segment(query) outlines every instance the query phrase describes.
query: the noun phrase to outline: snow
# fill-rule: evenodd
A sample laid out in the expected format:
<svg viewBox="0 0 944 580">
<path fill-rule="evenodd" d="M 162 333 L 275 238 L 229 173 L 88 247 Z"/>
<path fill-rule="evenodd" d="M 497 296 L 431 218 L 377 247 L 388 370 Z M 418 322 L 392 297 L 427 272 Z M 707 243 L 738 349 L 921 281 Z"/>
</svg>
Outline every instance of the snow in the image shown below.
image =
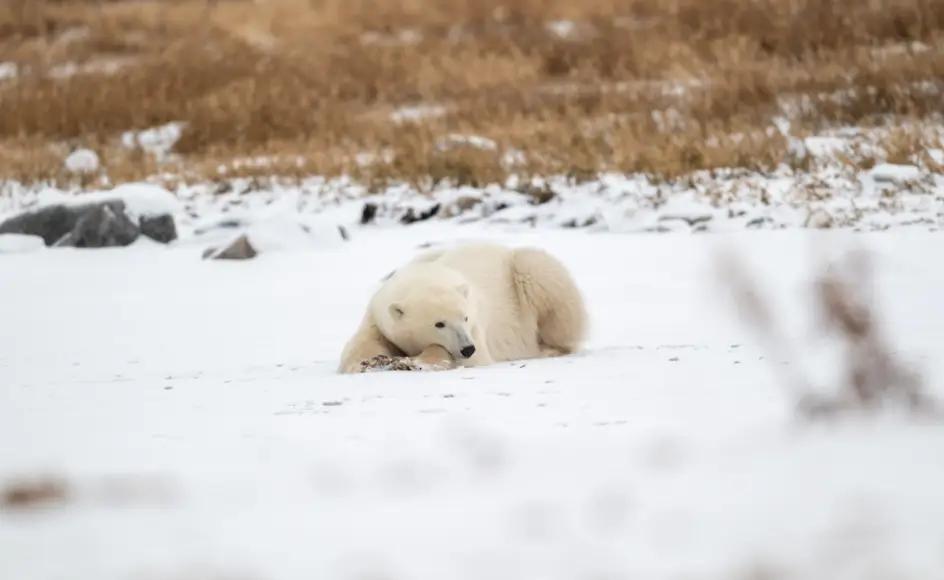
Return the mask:
<svg viewBox="0 0 944 580">
<path fill-rule="evenodd" d="M 336 246 L 343 241 L 343 237 L 337 225 L 321 220 L 306 220 L 294 219 L 290 216 L 283 215 L 265 218 L 241 220 L 237 219 L 225 223 L 236 223 L 236 227 L 222 227 L 218 224 L 211 225 L 195 239 L 185 241 L 185 243 L 216 247 L 224 247 L 241 235 L 245 235 L 254 249 L 265 253 L 304 249 L 313 250 Z"/>
<path fill-rule="evenodd" d="M 8 80 L 12 80 L 17 78 L 19 73 L 19 69 L 17 64 L 13 62 L 0 62 L 0 82 Z"/>
<path fill-rule="evenodd" d="M 575 22 L 568 20 L 556 20 L 546 23 L 546 29 L 555 36 L 562 39 L 569 39 L 576 35 L 577 25 Z"/>
<path fill-rule="evenodd" d="M 96 203 L 118 199 L 124 201 L 127 212 L 131 215 L 141 217 L 148 217 L 168 214 L 172 215 L 180 211 L 181 206 L 177 198 L 167 190 L 159 186 L 146 183 L 126 183 L 109 190 L 96 191 L 68 197 L 50 197 L 47 203 L 59 203 L 64 202 L 78 205 L 90 203 Z"/>
<path fill-rule="evenodd" d="M 101 58 L 88 61 L 83 63 L 71 62 L 62 63 L 49 68 L 46 74 L 51 78 L 59 80 L 69 79 L 69 78 L 80 75 L 105 75 L 110 76 L 115 75 L 132 65 L 137 63 L 137 59 L 133 57 L 121 57 L 115 56 L 113 57 Z"/>
<path fill-rule="evenodd" d="M 905 43 L 892 44 L 885 46 L 873 48 L 871 52 L 875 58 L 882 59 L 886 59 L 892 57 L 921 54 L 933 49 L 926 44 L 919 41 L 912 41 Z"/>
<path fill-rule="evenodd" d="M 517 149 L 512 148 L 507 150 L 502 154 L 501 163 L 503 167 L 512 168 L 523 166 L 527 164 L 527 155 L 525 152 Z"/>
<path fill-rule="evenodd" d="M 445 106 L 434 104 L 416 104 L 418 105 L 404 106 L 399 108 L 392 112 L 390 116 L 390 120 L 398 124 L 415 123 L 428 119 L 443 117 L 448 111 Z"/>
<path fill-rule="evenodd" d="M 366 46 L 374 46 L 380 48 L 386 48 L 416 45 L 423 40 L 423 36 L 421 32 L 417 30 L 408 28 L 399 30 L 394 33 L 387 33 L 372 31 L 367 32 L 361 35 L 361 43 Z"/>
<path fill-rule="evenodd" d="M 30 252 L 45 248 L 45 244 L 43 240 L 40 236 L 21 234 L 0 234 L 0 254 L 4 254 L 26 252 Z"/>
<path fill-rule="evenodd" d="M 130 149 L 138 148 L 152 155 L 159 160 L 164 160 L 169 156 L 174 146 L 181 137 L 186 124 L 182 122 L 173 122 L 141 131 L 128 131 L 122 134 L 121 140 L 124 147 Z"/>
<path fill-rule="evenodd" d="M 445 137 L 438 140 L 436 146 L 438 150 L 443 151 L 449 150 L 457 147 L 466 146 L 483 150 L 495 150 L 498 146 L 496 142 L 489 138 L 477 135 L 450 134 Z"/>
<path fill-rule="evenodd" d="M 888 182 L 899 183 L 916 180 L 921 176 L 921 172 L 918 167 L 911 165 L 905 165 L 884 163 L 875 166 L 870 172 L 871 177 L 876 181 L 881 182 Z"/>
<path fill-rule="evenodd" d="M 799 138 L 784 119 L 777 126 L 803 164 L 762 173 L 735 169 L 696 172 L 671 181 L 605 172 L 583 182 L 552 175 L 478 187 L 442 183 L 429 192 L 401 182 L 374 193 L 351 178 L 245 178 L 164 188 L 144 182 L 84 193 L 0 181 L 0 219 L 31 207 L 123 199 L 132 215 L 173 214 L 181 238 L 166 247 L 144 238 L 127 248 L 45 250 L 31 237 L 0 235 L 0 437 L 9 443 L 0 454 L 0 578 L 223 578 L 359 580 L 366 578 L 430 580 L 631 578 L 713 580 L 758 577 L 853 580 L 878 570 L 887 577 L 926 579 L 944 570 L 944 426 L 938 417 L 912 417 L 894 408 L 813 423 L 796 413 L 795 376 L 828 395 L 846 370 L 842 343 L 824 332 L 811 299 L 814 276 L 846 249 L 866 249 L 874 259 L 877 320 L 895 356 L 924 377 L 928 393 L 943 398 L 944 264 L 929 257 L 944 224 L 944 181 L 934 148 L 907 165 L 860 163 L 883 158 L 886 133 L 849 128 Z M 335 374 L 339 354 L 381 277 L 428 244 L 477 238 L 546 248 L 570 266 L 590 305 L 593 333 L 585 351 L 574 356 L 436 373 Z M 740 256 L 765 291 L 790 347 L 773 352 L 741 323 L 719 260 L 727 252 Z M 60 502 L 31 510 L 5 506 L 2 492 L 21 478 L 61 476 L 69 491 Z M 244 233 L 261 254 L 246 263 L 202 260 L 202 253 Z M 493 150 L 511 165 L 526 157 L 485 137 L 456 133 L 437 145 Z M 388 162 L 388 151 L 358 153 L 358 163 Z M 232 164 L 275 168 L 276 158 L 252 157 Z M 378 207 L 371 225 L 358 225 L 366 202 Z M 159 144 L 168 131 L 159 127 L 143 142 Z M 430 219 L 404 227 L 403 220 L 436 211 Z"/>
<path fill-rule="evenodd" d="M 344 580 L 360 578 L 462 579 L 691 578 L 769 577 L 850 580 L 878 570 L 894 578 L 934 578 L 944 567 L 944 424 L 888 412 L 813 424 L 798 418 L 782 370 L 796 367 L 826 387 L 840 364 L 805 301 L 819 262 L 859 246 L 873 254 L 880 319 L 897 354 L 921 370 L 932 393 L 943 396 L 944 263 L 926 258 L 941 234 L 898 227 L 883 233 L 793 230 L 687 235 L 643 235 L 431 221 L 408 227 L 356 227 L 349 243 L 293 246 L 241 263 L 203 261 L 193 236 L 166 247 L 142 241 L 124 249 L 49 251 L 3 256 L 0 289 L 0 439 L 0 487 L 19 477 L 58 475 L 70 486 L 65 500 L 36 510 L 0 509 L 0 576 L 35 580 L 204 577 Z M 471 238 L 545 247 L 567 263 L 588 298 L 594 330 L 585 352 L 569 357 L 435 373 L 335 374 L 340 349 L 360 319 L 368 296 L 383 275 L 424 244 Z M 721 251 L 734 249 L 772 296 L 772 310 L 797 348 L 787 360 L 772 360 L 757 338 L 740 325 L 716 261 Z M 326 207 L 319 218 L 349 223 L 355 217 Z M 704 208 L 677 201 L 671 210 L 698 217 Z"/>
<path fill-rule="evenodd" d="M 99 156 L 95 152 L 89 149 L 81 148 L 72 152 L 64 161 L 65 168 L 71 173 L 82 174 L 88 174 L 97 172 L 101 166 Z"/>
<path fill-rule="evenodd" d="M 836 137 L 807 137 L 803 142 L 807 151 L 815 157 L 820 157 L 833 156 L 846 150 L 849 144 L 846 140 Z"/>
<path fill-rule="evenodd" d="M 382 163 L 387 164 L 392 163 L 395 159 L 395 155 L 392 150 L 385 148 L 378 151 L 364 151 L 356 153 L 354 157 L 354 160 L 357 165 L 361 167 L 366 167 L 375 164 Z"/>
</svg>

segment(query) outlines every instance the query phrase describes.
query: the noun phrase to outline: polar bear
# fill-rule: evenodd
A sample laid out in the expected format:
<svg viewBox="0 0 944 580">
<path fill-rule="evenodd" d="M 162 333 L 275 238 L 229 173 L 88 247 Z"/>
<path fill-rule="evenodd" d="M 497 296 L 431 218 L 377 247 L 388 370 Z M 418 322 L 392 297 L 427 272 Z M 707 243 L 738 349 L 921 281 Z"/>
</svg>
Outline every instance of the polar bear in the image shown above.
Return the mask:
<svg viewBox="0 0 944 580">
<path fill-rule="evenodd" d="M 412 357 L 421 367 L 444 368 L 487 365 L 493 362 L 569 354 L 578 349 L 586 334 L 588 323 L 582 295 L 567 269 L 556 259 L 542 250 L 531 248 L 514 249 L 489 243 L 467 243 L 452 248 L 428 252 L 387 276 L 372 298 L 359 328 L 343 350 L 339 372 L 346 373 L 358 372 L 364 368 L 361 363 L 379 355 L 394 357 Z"/>
</svg>

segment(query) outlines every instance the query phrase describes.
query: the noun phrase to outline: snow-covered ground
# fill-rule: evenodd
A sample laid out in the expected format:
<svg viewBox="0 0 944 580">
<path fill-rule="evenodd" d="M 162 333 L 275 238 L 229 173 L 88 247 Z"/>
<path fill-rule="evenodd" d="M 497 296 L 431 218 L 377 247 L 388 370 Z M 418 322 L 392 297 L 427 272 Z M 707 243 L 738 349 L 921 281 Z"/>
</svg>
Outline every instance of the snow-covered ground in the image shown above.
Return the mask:
<svg viewBox="0 0 944 580">
<path fill-rule="evenodd" d="M 641 174 L 602 173 L 582 182 L 560 175 L 526 179 L 513 173 L 505 182 L 479 187 L 442 182 L 419 187 L 406 183 L 393 183 L 376 191 L 347 176 L 331 178 L 227 177 L 233 170 L 270 168 L 279 162 L 303 166 L 304 158 L 248 157 L 218 166 L 218 180 L 186 180 L 169 166 L 165 173 L 151 176 L 152 185 L 169 185 L 183 207 L 176 219 L 184 232 L 205 230 L 216 222 L 250 222 L 260 218 L 341 215 L 346 221 L 366 203 L 375 205 L 374 218 L 379 223 L 411 222 L 419 216 L 458 223 L 484 223 L 573 228 L 625 233 L 720 232 L 798 228 L 881 231 L 896 227 L 936 231 L 944 225 L 944 124 L 938 122 L 866 128 L 844 127 L 809 136 L 795 136 L 784 119 L 769 129 L 780 134 L 788 145 L 784 162 L 769 171 L 729 168 L 695 172 L 668 180 Z M 83 187 L 60 189 L 0 180 L 0 220 L 22 210 L 57 202 L 97 189 L 109 190 L 112 184 L 106 174 L 100 172 Z M 122 137 L 122 146 L 141 148 L 161 164 L 173 160 L 172 148 L 184 128 L 182 123 L 172 123 L 139 132 L 126 132 Z M 527 153 L 513 149 L 502 150 L 496 142 L 483 136 L 456 134 L 445 135 L 436 145 L 439 150 L 466 148 L 494 152 L 511 171 L 527 159 Z M 92 174 L 101 169 L 95 151 L 80 148 L 63 162 L 72 174 Z M 392 150 L 358 152 L 354 160 L 361 166 L 396 161 Z M 907 138 L 926 143 L 907 156 L 888 145 Z"/>
<path fill-rule="evenodd" d="M 942 234 L 912 227 L 865 233 L 801 230 L 652 235 L 431 220 L 411 226 L 351 228 L 349 242 L 285 245 L 247 262 L 203 261 L 191 235 L 198 223 L 184 224 L 185 239 L 166 248 L 143 239 L 127 249 L 44 249 L 0 255 L 0 486 L 47 475 L 64 481 L 64 497 L 40 508 L 0 508 L 0 579 L 502 580 L 545 579 L 777 579 L 940 578 L 944 565 L 944 423 L 894 412 L 846 416 L 818 423 L 799 418 L 783 369 L 800 369 L 824 388 L 835 384 L 841 358 L 813 319 L 809 288 L 823 261 L 850 247 L 866 248 L 874 258 L 877 312 L 896 355 L 922 372 L 929 393 L 944 397 L 944 263 L 938 257 Z M 594 332 L 585 352 L 570 357 L 433 373 L 335 374 L 338 356 L 378 279 L 426 242 L 481 238 L 545 247 L 570 265 L 590 304 Z M 797 347 L 789 360 L 775 360 L 740 323 L 716 261 L 726 249 L 740 256 L 773 297 L 772 309 Z"/>
</svg>

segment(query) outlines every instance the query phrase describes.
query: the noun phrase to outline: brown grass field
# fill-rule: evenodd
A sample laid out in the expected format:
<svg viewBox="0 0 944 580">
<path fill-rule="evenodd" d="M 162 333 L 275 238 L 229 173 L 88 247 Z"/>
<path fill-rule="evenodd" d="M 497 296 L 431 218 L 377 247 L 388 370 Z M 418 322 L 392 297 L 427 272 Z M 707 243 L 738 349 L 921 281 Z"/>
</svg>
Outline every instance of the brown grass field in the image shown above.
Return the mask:
<svg viewBox="0 0 944 580">
<path fill-rule="evenodd" d="M 0 62 L 15 63 L 19 74 L 0 83 L 0 178 L 65 180 L 61 159 L 77 145 L 96 149 L 112 182 L 167 172 L 189 179 L 214 179 L 224 164 L 232 174 L 337 175 L 345 172 L 373 184 L 402 179 L 418 185 L 447 180 L 476 185 L 503 180 L 508 174 L 564 173 L 580 179 L 605 169 L 672 177 L 697 169 L 731 166 L 767 169 L 785 160 L 785 140 L 771 120 L 786 114 L 799 134 L 836 125 L 870 125 L 937 120 L 944 109 L 944 0 L 305 0 L 0 0 Z M 120 146 L 120 133 L 173 121 L 187 123 L 172 160 L 161 164 L 149 154 Z M 482 136 L 495 142 L 494 149 L 442 142 L 453 134 Z M 392 112 L 415 106 L 436 107 L 437 115 L 396 121 Z M 234 160 L 265 156 L 268 164 L 235 164 Z M 920 147 L 920 140 L 899 137 L 897 147 Z M 374 154 L 376 162 L 357 162 L 364 153 Z M 524 151 L 509 165 L 507 151 Z"/>
</svg>

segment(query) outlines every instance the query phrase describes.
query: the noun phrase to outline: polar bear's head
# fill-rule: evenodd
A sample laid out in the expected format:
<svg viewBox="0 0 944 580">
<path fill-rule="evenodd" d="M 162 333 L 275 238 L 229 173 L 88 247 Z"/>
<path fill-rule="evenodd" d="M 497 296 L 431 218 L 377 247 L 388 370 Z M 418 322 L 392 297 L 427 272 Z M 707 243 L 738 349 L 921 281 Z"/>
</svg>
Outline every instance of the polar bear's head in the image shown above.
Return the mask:
<svg viewBox="0 0 944 580">
<path fill-rule="evenodd" d="M 457 360 L 467 359 L 473 355 L 476 349 L 471 330 L 474 319 L 473 302 L 470 298 L 471 291 L 467 282 L 459 276 L 409 276 L 409 280 L 396 280 L 399 276 L 394 277 L 393 283 L 402 286 L 386 306 L 386 320 L 382 327 L 384 335 L 408 356 L 417 356 L 428 347 L 434 345 L 442 346 Z"/>
</svg>

